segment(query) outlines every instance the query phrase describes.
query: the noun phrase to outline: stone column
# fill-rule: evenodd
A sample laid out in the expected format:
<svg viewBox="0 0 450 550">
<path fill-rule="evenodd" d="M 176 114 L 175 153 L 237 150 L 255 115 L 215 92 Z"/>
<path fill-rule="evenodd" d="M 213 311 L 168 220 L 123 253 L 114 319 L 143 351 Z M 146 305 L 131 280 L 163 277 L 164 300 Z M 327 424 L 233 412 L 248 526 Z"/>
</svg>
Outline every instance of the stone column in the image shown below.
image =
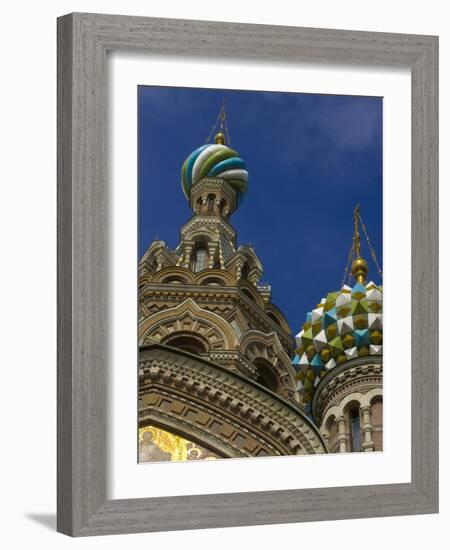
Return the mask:
<svg viewBox="0 0 450 550">
<path fill-rule="evenodd" d="M 362 436 L 362 450 L 365 452 L 369 452 L 374 451 L 374 444 L 372 436 L 373 428 L 371 423 L 370 406 L 364 406 L 360 408 L 362 424 L 361 428 Z"/>
<path fill-rule="evenodd" d="M 217 247 L 217 243 L 210 243 L 212 242 L 208 243 L 208 256 L 209 254 L 208 263 L 208 268 L 210 268 L 210 269 L 214 267 L 214 259 Z"/>
<path fill-rule="evenodd" d="M 241 260 L 240 260 L 236 262 L 236 280 L 240 280 L 241 278 L 243 264 Z"/>
<path fill-rule="evenodd" d="M 187 268 L 188 270 L 190 267 L 190 263 L 193 246 L 193 243 L 184 242 L 184 256 L 183 267 Z"/>
<path fill-rule="evenodd" d="M 344 416 L 340 416 L 337 420 L 338 428 L 338 433 L 337 440 L 339 444 L 339 451 L 340 453 L 344 453 L 348 451 L 347 446 L 347 442 L 346 423 L 345 418 Z"/>
<path fill-rule="evenodd" d="M 159 250 L 156 255 L 157 266 L 156 270 L 157 272 L 163 269 L 164 266 L 163 257 L 162 253 Z"/>
</svg>

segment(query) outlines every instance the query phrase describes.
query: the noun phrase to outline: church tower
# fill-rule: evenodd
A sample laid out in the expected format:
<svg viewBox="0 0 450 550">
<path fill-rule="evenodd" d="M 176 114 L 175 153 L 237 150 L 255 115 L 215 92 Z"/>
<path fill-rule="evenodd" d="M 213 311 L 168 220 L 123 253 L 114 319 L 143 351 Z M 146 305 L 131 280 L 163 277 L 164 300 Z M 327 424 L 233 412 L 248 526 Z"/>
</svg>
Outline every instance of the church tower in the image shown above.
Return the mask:
<svg viewBox="0 0 450 550">
<path fill-rule="evenodd" d="M 297 370 L 298 388 L 303 404 L 321 431 L 330 452 L 379 451 L 383 449 L 382 414 L 383 360 L 383 321 L 382 304 L 383 288 L 372 282 L 367 282 L 368 264 L 361 256 L 360 225 L 366 237 L 372 258 L 381 276 L 377 260 L 360 213 L 359 204 L 354 210 L 354 237 L 341 291 L 329 293 L 308 315 L 302 330 L 296 337 L 298 347 L 294 365 Z M 355 285 L 345 284 L 350 266 Z"/>
<path fill-rule="evenodd" d="M 182 190 L 193 214 L 180 229 L 179 243 L 173 251 L 161 240 L 154 241 L 141 259 L 139 267 L 139 351 L 140 426 L 143 431 L 150 425 L 154 437 L 159 429 L 201 447 L 208 457 L 259 456 L 326 452 L 323 439 L 307 415 L 296 388 L 296 373 L 292 364 L 295 342 L 285 317 L 271 301 L 271 285 L 261 282 L 264 267 L 251 245 L 239 245 L 236 232 L 229 219 L 240 206 L 248 187 L 248 174 L 244 162 L 231 146 L 224 107 L 222 107 L 216 125 L 214 143 L 208 143 L 193 151 L 184 162 L 181 173 Z"/>
</svg>

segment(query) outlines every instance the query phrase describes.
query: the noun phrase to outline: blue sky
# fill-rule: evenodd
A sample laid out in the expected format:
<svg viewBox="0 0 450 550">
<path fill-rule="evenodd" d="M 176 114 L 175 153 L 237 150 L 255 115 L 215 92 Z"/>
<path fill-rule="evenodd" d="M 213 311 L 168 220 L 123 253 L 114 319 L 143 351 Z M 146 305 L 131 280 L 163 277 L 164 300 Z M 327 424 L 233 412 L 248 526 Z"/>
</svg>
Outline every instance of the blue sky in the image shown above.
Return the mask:
<svg viewBox="0 0 450 550">
<path fill-rule="evenodd" d="M 285 314 L 294 334 L 300 330 L 306 315 L 327 293 L 340 288 L 353 234 L 353 211 L 357 201 L 380 264 L 382 260 L 382 98 L 372 97 L 139 86 L 138 92 L 139 150 L 139 252 L 140 257 L 155 238 L 163 239 L 171 249 L 179 243 L 179 227 L 192 215 L 180 185 L 181 166 L 191 151 L 204 144 L 225 99 L 232 148 L 238 151 L 249 172 L 248 194 L 230 221 L 238 232 L 238 244 L 252 244 L 264 267 L 263 280 L 272 284 L 272 300 Z M 369 279 L 381 283 L 364 240 L 361 253 L 370 263 Z"/>
</svg>

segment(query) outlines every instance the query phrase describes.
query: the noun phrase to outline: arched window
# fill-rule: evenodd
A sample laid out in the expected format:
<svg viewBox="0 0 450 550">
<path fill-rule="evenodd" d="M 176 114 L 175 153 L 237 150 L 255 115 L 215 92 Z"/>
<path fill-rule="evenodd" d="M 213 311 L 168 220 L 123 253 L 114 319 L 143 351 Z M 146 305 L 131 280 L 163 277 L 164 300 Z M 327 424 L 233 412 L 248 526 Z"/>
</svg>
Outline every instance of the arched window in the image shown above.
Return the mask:
<svg viewBox="0 0 450 550">
<path fill-rule="evenodd" d="M 201 243 L 196 246 L 194 256 L 194 272 L 199 272 L 207 268 L 208 258 L 208 252 L 205 244 Z"/>
<path fill-rule="evenodd" d="M 214 211 L 215 195 L 208 195 L 207 200 L 207 210 L 211 212 Z"/>
<path fill-rule="evenodd" d="M 195 337 L 187 335 L 176 335 L 173 337 L 163 341 L 164 344 L 169 346 L 189 352 L 197 355 L 206 354 L 207 350 L 203 342 Z"/>
<path fill-rule="evenodd" d="M 245 263 L 241 270 L 241 278 L 247 280 L 249 275 L 249 270 L 248 263 Z"/>
<path fill-rule="evenodd" d="M 257 382 L 274 392 L 277 392 L 279 389 L 279 382 L 277 377 L 274 371 L 274 366 L 264 359 L 258 357 L 254 362 L 254 364 L 258 370 L 258 375 Z"/>
<path fill-rule="evenodd" d="M 278 326 L 281 326 L 281 323 L 277 316 L 271 312 L 267 312 L 268 317 L 274 321 Z"/>
<path fill-rule="evenodd" d="M 225 286 L 222 280 L 221 280 L 217 278 L 209 278 L 202 281 L 203 286 L 204 285 L 211 286 Z"/>
<path fill-rule="evenodd" d="M 357 452 L 362 450 L 361 445 L 361 426 L 359 408 L 360 407 L 354 406 L 349 410 L 349 416 L 351 435 L 351 446 L 353 452 Z"/>
<path fill-rule="evenodd" d="M 164 284 L 186 284 L 186 282 L 183 278 L 176 276 L 170 276 L 168 277 L 161 282 Z"/>
</svg>

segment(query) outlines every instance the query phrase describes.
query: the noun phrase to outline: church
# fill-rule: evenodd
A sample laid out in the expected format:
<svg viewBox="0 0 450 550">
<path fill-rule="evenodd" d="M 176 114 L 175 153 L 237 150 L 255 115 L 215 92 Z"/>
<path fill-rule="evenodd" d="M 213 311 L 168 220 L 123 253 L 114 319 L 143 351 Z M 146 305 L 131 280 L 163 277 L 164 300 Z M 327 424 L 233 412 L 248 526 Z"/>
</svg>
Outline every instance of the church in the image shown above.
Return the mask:
<svg viewBox="0 0 450 550">
<path fill-rule="evenodd" d="M 252 245 L 239 244 L 231 219 L 247 192 L 249 175 L 243 160 L 230 146 L 225 109 L 221 108 L 213 141 L 194 150 L 186 159 L 181 170 L 182 190 L 193 214 L 180 229 L 179 243 L 172 251 L 162 239 L 153 241 L 141 259 L 138 272 L 139 402 L 139 462 L 205 460 L 229 458 L 382 451 L 383 445 L 382 395 L 383 391 L 382 324 L 382 287 L 368 279 L 368 262 L 361 256 L 360 227 L 367 239 L 373 261 L 378 266 L 358 205 L 354 212 L 354 235 L 343 283 L 338 291 L 333 289 L 307 311 L 300 331 L 295 337 L 281 310 L 272 301 L 271 285 L 262 281 L 263 265 Z"/>
</svg>

